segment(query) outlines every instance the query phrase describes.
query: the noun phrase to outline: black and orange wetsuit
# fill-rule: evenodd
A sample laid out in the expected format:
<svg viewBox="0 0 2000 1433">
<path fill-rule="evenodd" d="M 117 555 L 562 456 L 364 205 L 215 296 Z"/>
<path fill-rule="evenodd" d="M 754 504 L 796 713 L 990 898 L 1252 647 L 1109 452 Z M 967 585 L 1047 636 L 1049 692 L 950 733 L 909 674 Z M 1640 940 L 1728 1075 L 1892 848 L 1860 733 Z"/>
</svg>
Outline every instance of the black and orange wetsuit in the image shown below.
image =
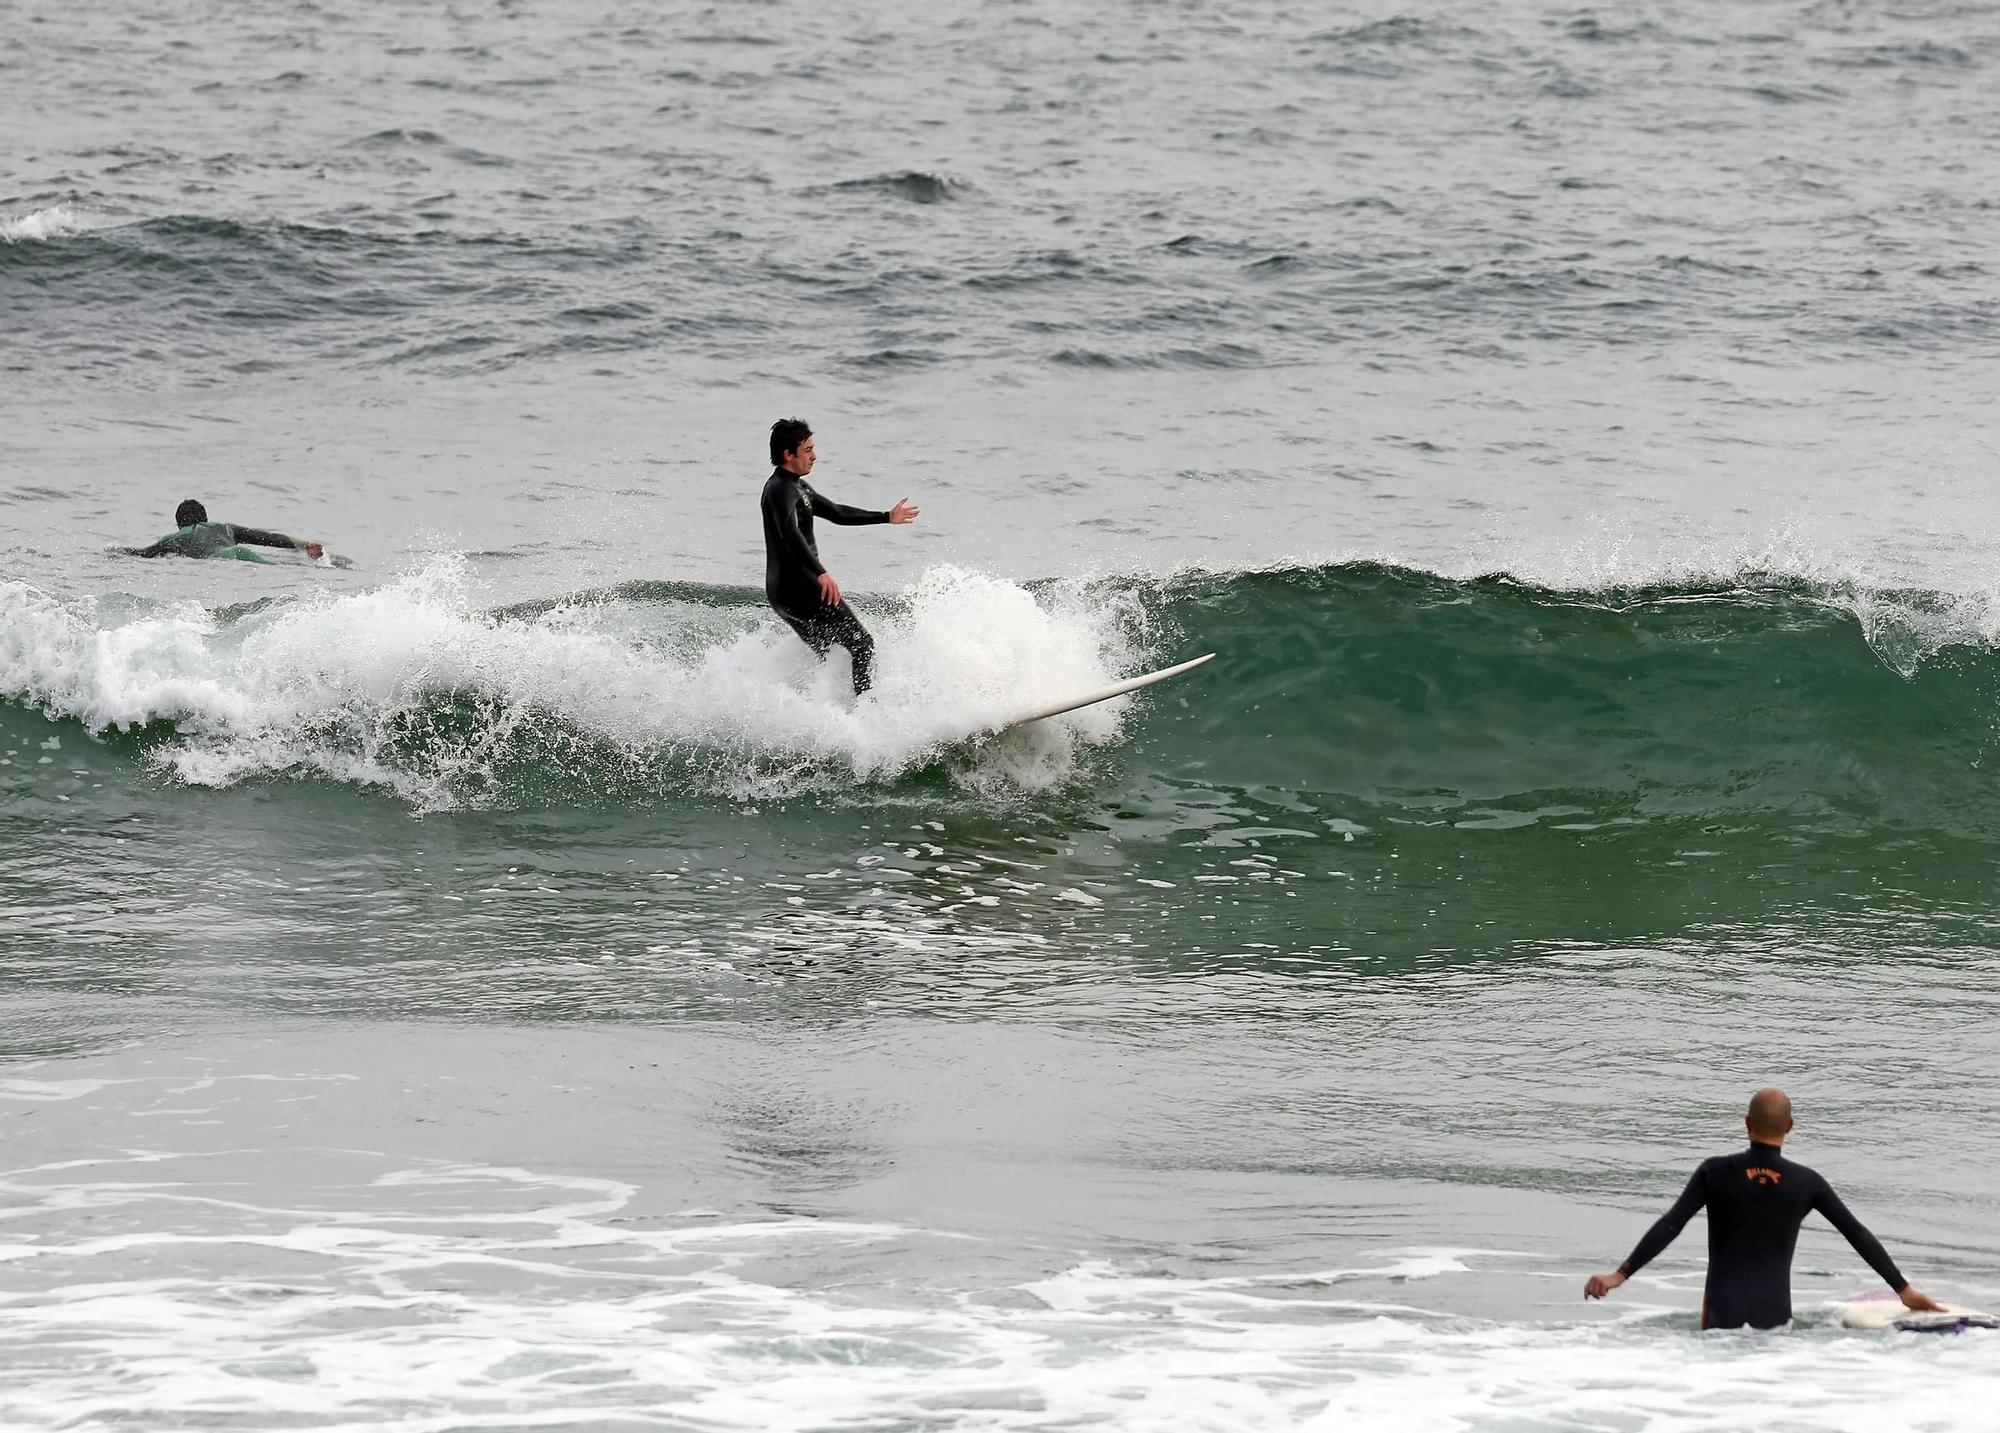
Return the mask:
<svg viewBox="0 0 2000 1433">
<path fill-rule="evenodd" d="M 824 601 L 817 580 L 826 571 L 817 554 L 813 525 L 815 516 L 841 526 L 888 523 L 889 512 L 855 509 L 832 501 L 817 493 L 803 477 L 776 468 L 762 490 L 761 507 L 767 559 L 765 584 L 767 599 L 780 616 L 822 657 L 836 644 L 847 648 L 851 656 L 853 685 L 857 695 L 869 689 L 872 681 L 873 641 L 844 601 L 830 605 Z"/>
<path fill-rule="evenodd" d="M 1808 1212 L 1821 1213 L 1891 1288 L 1900 1291 L 1907 1283 L 1882 1245 L 1845 1205 L 1818 1172 L 1785 1158 L 1778 1146 L 1753 1142 L 1745 1152 L 1704 1160 L 1670 1210 L 1651 1227 L 1617 1271 L 1630 1278 L 1676 1238 L 1697 1210 L 1708 1211 L 1709 1259 L 1703 1306 L 1703 1328 L 1777 1327 L 1792 1317 L 1789 1277 L 1798 1231 Z"/>
</svg>

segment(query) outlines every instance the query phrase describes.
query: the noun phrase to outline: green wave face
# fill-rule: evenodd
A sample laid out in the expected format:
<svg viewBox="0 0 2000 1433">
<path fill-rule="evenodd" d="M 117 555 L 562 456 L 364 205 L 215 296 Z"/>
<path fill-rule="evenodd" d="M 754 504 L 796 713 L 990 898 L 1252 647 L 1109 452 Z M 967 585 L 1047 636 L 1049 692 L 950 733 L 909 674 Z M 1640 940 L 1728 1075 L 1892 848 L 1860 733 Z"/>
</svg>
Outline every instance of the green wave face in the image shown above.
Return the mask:
<svg viewBox="0 0 2000 1433">
<path fill-rule="evenodd" d="M 978 910 L 1030 907 L 1038 930 L 1125 943 L 1174 969 L 1231 960 L 1419 961 L 1540 943 L 1613 942 L 1710 927 L 1808 932 L 1830 920 L 1862 924 L 1838 944 L 1955 941 L 1984 931 L 2000 810 L 1988 777 L 2000 657 L 1982 637 L 1984 614 L 1933 594 L 1833 592 L 1786 584 L 1565 593 L 1367 565 L 1141 582 L 1124 579 L 1007 599 L 1044 637 L 1099 633 L 1129 670 L 1213 650 L 1217 661 L 1146 692 L 1089 738 L 1019 732 L 986 741 L 946 736 L 864 769 L 853 747 L 837 748 L 845 704 L 785 687 L 789 650 L 748 594 L 634 587 L 598 595 L 595 616 L 532 604 L 498 614 L 406 604 L 223 613 L 213 632 L 176 627 L 155 639 L 174 671 L 81 681 L 104 633 L 75 615 L 41 618 L 64 657 L 0 705 L 0 836 L 117 828 L 136 809 L 179 829 L 197 811 L 247 850 L 304 840 L 337 851 L 395 852 L 445 831 L 462 850 L 601 851 L 638 870 L 670 851 L 692 871 L 727 854 L 713 919 L 729 919 L 746 880 L 792 890 L 800 871 L 848 872 L 858 894 L 878 891 L 877 861 L 901 863 L 898 894 L 952 928 Z M 273 653 L 335 651 L 327 631 L 396 635 L 421 620 L 437 623 L 438 640 L 361 658 L 301 698 Z M 791 694 L 773 716 L 708 694 L 729 652 Z M 908 610 L 882 613 L 884 634 L 924 630 Z M 253 694 L 279 715 L 232 726 Z"/>
<path fill-rule="evenodd" d="M 2000 657 L 1978 637 L 1983 615 L 1931 594 L 1828 593 L 1797 585 L 1579 593 L 1532 589 L 1502 578 L 1462 582 L 1391 568 L 1360 566 L 1193 580 L 1171 592 L 1156 613 L 1187 651 L 1218 650 L 1218 661 L 1160 692 L 1130 732 L 1117 792 L 1100 789 L 1102 826 L 1137 879 L 1161 882 L 1163 936 L 1207 939 L 1170 963 L 1211 968 L 1230 941 L 1244 954 L 1290 951 L 1323 972 L 1326 960 L 1420 962 L 1494 950 L 1686 937 L 1773 940 L 1792 957 L 1801 946 L 1928 948 L 1991 937 L 1985 908 L 2000 810 L 1989 776 Z"/>
<path fill-rule="evenodd" d="M 1982 766 L 1993 745 L 2000 654 L 1941 634 L 1885 630 L 1904 657 L 1915 640 L 1932 643 L 1906 676 L 1871 645 L 1854 613 L 1826 597 L 1791 588 L 1570 594 L 1527 588 L 1502 578 L 1457 582 L 1397 569 L 1365 567 L 1262 574 L 1202 582 L 1169 605 L 1190 646 L 1222 653 L 1212 668 L 1163 696 L 1142 727 L 1152 766 L 1231 786 L 1279 792 L 1358 821 L 1424 819 L 1471 831 L 1554 823 L 1578 830 L 1615 823 L 1775 820 L 1805 832 L 1877 833 L 1895 828 L 1984 839 L 2000 827 L 2000 810 Z"/>
</svg>

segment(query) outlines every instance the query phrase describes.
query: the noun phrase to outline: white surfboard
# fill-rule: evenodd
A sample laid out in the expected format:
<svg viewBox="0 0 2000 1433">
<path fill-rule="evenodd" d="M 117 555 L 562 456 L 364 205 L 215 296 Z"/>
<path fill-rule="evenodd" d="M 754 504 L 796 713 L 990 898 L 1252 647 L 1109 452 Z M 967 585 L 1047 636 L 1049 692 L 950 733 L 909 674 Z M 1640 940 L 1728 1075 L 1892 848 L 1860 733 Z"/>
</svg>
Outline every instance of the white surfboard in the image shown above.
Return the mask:
<svg viewBox="0 0 2000 1433">
<path fill-rule="evenodd" d="M 1216 654 L 1210 653 L 1181 663 L 1039 706 L 992 725 L 988 730 L 997 733 L 1101 702 L 1149 686 L 1198 667 L 1212 660 Z"/>
<path fill-rule="evenodd" d="M 1943 1312 L 1920 1312 L 1907 1309 L 1895 1294 L 1885 1289 L 1878 1289 L 1849 1299 L 1839 1305 L 1842 1325 L 1850 1329 L 1871 1330 L 1893 1329 L 1911 1332 L 1955 1332 L 1969 1328 L 2000 1329 L 2000 1318 L 1977 1310 L 1946 1304 Z"/>
</svg>

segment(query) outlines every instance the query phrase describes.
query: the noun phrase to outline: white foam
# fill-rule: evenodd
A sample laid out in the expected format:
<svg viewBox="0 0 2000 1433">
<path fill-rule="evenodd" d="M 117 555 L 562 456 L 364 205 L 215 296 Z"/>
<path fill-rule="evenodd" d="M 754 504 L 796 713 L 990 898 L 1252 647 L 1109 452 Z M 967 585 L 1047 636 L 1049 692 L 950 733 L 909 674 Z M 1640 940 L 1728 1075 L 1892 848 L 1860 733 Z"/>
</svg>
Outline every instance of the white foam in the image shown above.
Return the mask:
<svg viewBox="0 0 2000 1433">
<path fill-rule="evenodd" d="M 225 1157 L 113 1157 L 0 1174 L 13 1237 L 0 1237 L 0 1360 L 29 1359 L 36 1375 L 0 1390 L 0 1422 L 23 1427 L 83 1427 L 116 1411 L 141 1425 L 370 1428 L 392 1408 L 397 1428 L 657 1425 L 718 1430 L 926 1425 L 964 1430 L 1474 1430 L 1611 1428 L 1700 1433 L 1742 1426 L 1747 1387 L 1761 1424 L 1822 1429 L 1970 1428 L 2000 1390 L 2000 1377 L 1980 1336 L 1926 1339 L 1815 1328 L 1769 1335 L 1699 1334 L 1686 1314 L 1503 1321 L 1454 1315 L 1368 1295 L 1385 1280 L 1420 1279 L 1415 1299 L 1493 1254 L 1461 1249 L 1386 1250 L 1383 1264 L 1288 1276 L 1177 1277 L 1101 1258 L 1007 1287 L 991 1279 L 1011 1251 L 907 1226 L 797 1217 L 735 1222 L 703 1210 L 631 1218 L 637 1187 L 617 1180 L 477 1166 L 398 1167 L 366 1152 L 304 1151 L 312 1175 L 281 1203 L 257 1203 Z M 926 1277 L 968 1248 L 979 1258 L 980 1278 Z"/>
<path fill-rule="evenodd" d="M 453 805 L 489 790 L 511 753 L 529 747 L 575 763 L 554 776 L 590 785 L 626 781 L 760 798 L 894 777 L 1026 705 L 1113 681 L 1137 668 L 1137 613 L 1110 609 L 1078 589 L 1035 595 L 1012 583 L 956 568 L 936 568 L 904 592 L 900 610 L 867 614 L 878 644 L 876 690 L 855 702 L 842 651 L 821 663 L 768 613 L 576 605 L 533 618 L 498 618 L 477 609 L 463 561 L 442 556 L 376 592 L 344 596 L 319 594 L 225 627 L 195 605 L 106 620 L 97 604 L 66 604 L 19 583 L 0 584 L 0 692 L 101 730 L 173 721 L 179 734 L 155 758 L 187 782 L 220 786 L 262 773 L 302 770 L 390 786 L 424 805 Z M 956 763 L 962 779 L 1038 790 L 1068 778 L 1081 748 L 1116 737 L 1123 700 L 1059 717 L 984 745 Z"/>
<path fill-rule="evenodd" d="M 16 1078 L 12 1079 L 0 1079 L 0 1100 L 47 1102 L 86 1098 L 120 1081 L 105 1079 L 37 1080 Z"/>
<path fill-rule="evenodd" d="M 10 244 L 43 241 L 84 232 L 88 227 L 85 221 L 69 204 L 58 204 L 15 217 L 0 217 L 0 243 Z"/>
</svg>

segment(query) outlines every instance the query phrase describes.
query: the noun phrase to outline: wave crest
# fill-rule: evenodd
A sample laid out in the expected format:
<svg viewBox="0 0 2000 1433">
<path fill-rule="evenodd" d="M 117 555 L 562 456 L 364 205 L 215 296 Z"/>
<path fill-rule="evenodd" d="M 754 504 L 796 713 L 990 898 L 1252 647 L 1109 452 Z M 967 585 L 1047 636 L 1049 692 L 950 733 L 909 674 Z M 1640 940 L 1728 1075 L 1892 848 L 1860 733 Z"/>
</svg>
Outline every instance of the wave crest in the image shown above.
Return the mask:
<svg viewBox="0 0 2000 1433">
<path fill-rule="evenodd" d="M 191 784 L 224 785 L 260 775 L 305 773 L 391 788 L 421 808 L 531 800 L 650 799 L 673 793 L 763 799 L 892 781 L 954 749 L 953 775 L 971 783 L 1034 790 L 1066 780 L 1084 748 L 1116 735 L 1119 710 L 1101 706 L 974 749 L 965 739 L 1026 705 L 1103 684 L 1130 670 L 1132 605 L 1094 603 L 1078 591 L 1035 595 L 1012 583 L 959 569 L 937 568 L 869 619 L 880 648 L 877 690 L 858 702 L 849 695 L 844 654 L 822 664 L 762 609 L 671 597 L 653 601 L 581 600 L 505 615 L 477 608 L 464 559 L 442 556 L 376 592 L 295 602 L 227 619 L 194 606 L 122 615 L 97 604 L 65 604 L 20 584 L 0 585 L 0 695 L 136 743 L 151 761 Z"/>
<path fill-rule="evenodd" d="M 69 204 L 57 204 L 16 217 L 0 217 L 0 244 L 16 244 L 48 241 L 85 232 L 89 226 L 81 215 Z"/>
</svg>

